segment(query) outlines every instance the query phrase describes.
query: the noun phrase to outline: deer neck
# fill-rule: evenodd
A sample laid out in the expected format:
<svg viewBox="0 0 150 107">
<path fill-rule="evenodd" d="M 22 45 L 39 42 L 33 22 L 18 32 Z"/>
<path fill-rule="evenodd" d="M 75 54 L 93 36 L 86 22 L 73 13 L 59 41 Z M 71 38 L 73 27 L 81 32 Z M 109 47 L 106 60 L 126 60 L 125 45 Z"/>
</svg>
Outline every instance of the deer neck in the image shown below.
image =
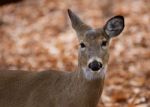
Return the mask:
<svg viewBox="0 0 150 107">
<path fill-rule="evenodd" d="M 76 72 L 77 76 L 76 81 L 78 85 L 76 88 L 81 89 L 83 89 L 82 93 L 80 93 L 87 103 L 88 101 L 87 106 L 92 105 L 91 107 L 96 107 L 96 106 L 98 103 L 102 93 L 103 89 L 104 82 L 104 78 L 100 78 L 89 80 L 85 78 L 85 74 L 83 70 L 79 67 L 78 66 L 78 71 Z M 80 92 L 80 90 L 77 91 Z"/>
<path fill-rule="evenodd" d="M 95 76 L 91 74 L 88 75 L 92 76 L 94 76 L 89 78 L 87 77 L 88 73 L 91 73 L 87 71 L 83 71 L 85 70 L 83 69 L 81 64 L 79 63 L 76 74 L 78 75 L 76 75 L 78 80 L 88 84 L 91 86 L 89 87 L 95 87 L 95 89 L 102 90 L 105 78 L 105 74 L 104 73 L 100 74 L 97 75 L 103 75 L 101 76 L 93 77 Z"/>
</svg>

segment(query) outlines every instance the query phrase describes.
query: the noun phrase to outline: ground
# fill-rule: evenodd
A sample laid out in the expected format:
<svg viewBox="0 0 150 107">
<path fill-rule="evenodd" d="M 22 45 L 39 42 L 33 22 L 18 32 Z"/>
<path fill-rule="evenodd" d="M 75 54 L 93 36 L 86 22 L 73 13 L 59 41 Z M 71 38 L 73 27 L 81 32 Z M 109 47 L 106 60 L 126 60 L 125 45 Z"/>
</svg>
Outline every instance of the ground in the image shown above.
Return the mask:
<svg viewBox="0 0 150 107">
<path fill-rule="evenodd" d="M 150 107 L 150 39 L 150 1 L 148 0 L 107 0 L 63 0 L 65 1 L 57 0 L 24 0 L 18 3 L 5 5 L 0 7 L 0 69 L 19 69 L 28 70 L 39 71 L 51 68 L 56 69 L 63 70 L 72 71 L 76 68 L 77 64 L 77 57 L 78 41 L 76 35 L 74 31 L 71 27 L 69 19 L 67 15 L 67 9 L 70 8 L 80 16 L 85 22 L 94 27 L 102 27 L 109 18 L 115 15 L 123 15 L 125 18 L 125 29 L 122 34 L 118 37 L 112 40 L 110 48 L 110 57 L 107 75 L 106 78 L 104 90 L 101 99 L 99 103 L 99 107 Z"/>
</svg>

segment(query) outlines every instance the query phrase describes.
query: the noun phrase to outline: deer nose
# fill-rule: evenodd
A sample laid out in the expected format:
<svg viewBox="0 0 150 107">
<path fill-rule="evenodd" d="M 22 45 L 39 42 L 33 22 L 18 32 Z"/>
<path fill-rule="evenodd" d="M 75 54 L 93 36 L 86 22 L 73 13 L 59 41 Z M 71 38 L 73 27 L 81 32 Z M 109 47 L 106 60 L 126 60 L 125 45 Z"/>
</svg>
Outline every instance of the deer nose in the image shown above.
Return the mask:
<svg viewBox="0 0 150 107">
<path fill-rule="evenodd" d="M 102 63 L 95 60 L 93 62 L 89 63 L 88 67 L 94 71 L 98 71 L 101 67 L 102 69 Z"/>
</svg>

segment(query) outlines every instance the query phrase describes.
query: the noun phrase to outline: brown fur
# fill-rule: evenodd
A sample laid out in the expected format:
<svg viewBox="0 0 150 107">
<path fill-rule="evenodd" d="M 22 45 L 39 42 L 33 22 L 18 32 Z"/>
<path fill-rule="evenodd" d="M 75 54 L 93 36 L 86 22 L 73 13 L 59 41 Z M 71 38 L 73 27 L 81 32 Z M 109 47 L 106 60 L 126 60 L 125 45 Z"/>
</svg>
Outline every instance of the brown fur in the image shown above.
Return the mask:
<svg viewBox="0 0 150 107">
<path fill-rule="evenodd" d="M 102 90 L 100 88 L 103 84 L 103 80 L 98 80 L 88 81 L 81 76 L 79 72 L 74 72 L 70 73 L 66 72 L 51 71 L 35 72 L 15 71 L 10 71 L 2 70 L 4 71 L 0 71 L 0 107 L 95 107 L 97 103 L 100 96 Z"/>
</svg>

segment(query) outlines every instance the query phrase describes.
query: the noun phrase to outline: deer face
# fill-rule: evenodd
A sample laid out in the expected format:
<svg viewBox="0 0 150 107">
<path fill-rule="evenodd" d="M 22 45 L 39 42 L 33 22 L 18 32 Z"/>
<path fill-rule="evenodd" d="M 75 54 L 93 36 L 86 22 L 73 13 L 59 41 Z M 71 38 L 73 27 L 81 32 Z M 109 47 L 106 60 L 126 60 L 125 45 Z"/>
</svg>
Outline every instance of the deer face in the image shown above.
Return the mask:
<svg viewBox="0 0 150 107">
<path fill-rule="evenodd" d="M 71 20 L 72 24 L 72 26 L 75 30 L 77 34 L 79 41 L 80 45 L 79 52 L 79 65 L 81 69 L 84 73 L 86 78 L 89 79 L 96 79 L 104 76 L 105 73 L 107 68 L 107 64 L 109 56 L 108 48 L 110 39 L 120 34 L 122 31 L 124 27 L 124 18 L 121 16 L 116 16 L 107 21 L 107 22 L 104 27 L 96 29 L 94 29 L 87 25 L 83 23 L 80 18 L 76 15 L 70 10 L 68 10 L 69 16 Z"/>
</svg>

